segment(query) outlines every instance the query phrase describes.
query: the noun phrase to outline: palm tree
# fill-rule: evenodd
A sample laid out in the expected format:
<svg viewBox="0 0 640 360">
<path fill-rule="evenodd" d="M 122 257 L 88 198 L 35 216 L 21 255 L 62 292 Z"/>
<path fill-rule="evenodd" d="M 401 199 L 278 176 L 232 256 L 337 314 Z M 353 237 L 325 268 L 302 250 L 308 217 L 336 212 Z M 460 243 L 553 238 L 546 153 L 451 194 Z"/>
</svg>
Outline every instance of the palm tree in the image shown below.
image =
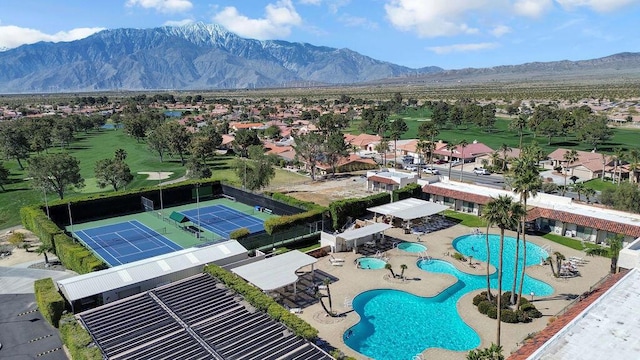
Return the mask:
<svg viewBox="0 0 640 360">
<path fill-rule="evenodd" d="M 618 183 L 618 185 L 620 185 L 622 178 L 622 163 L 625 161 L 626 155 L 620 147 L 614 149 L 615 156 L 617 159 L 616 168 L 620 169 L 619 170 Z"/>
<path fill-rule="evenodd" d="M 557 251 L 553 253 L 554 254 L 556 262 L 556 267 L 558 271 L 556 275 L 556 277 L 560 275 L 560 270 L 562 266 L 562 260 L 563 262 L 566 258 L 564 255 Z"/>
<path fill-rule="evenodd" d="M 506 195 L 500 195 L 499 197 L 489 201 L 484 209 L 483 214 L 484 219 L 489 223 L 496 225 L 500 230 L 499 256 L 497 269 L 498 273 L 498 281 L 497 308 L 497 339 L 496 344 L 500 347 L 501 329 L 501 310 L 503 267 L 504 237 L 505 229 L 511 229 L 516 227 L 525 212 L 521 203 L 514 203 L 511 197 Z"/>
<path fill-rule="evenodd" d="M 584 192 L 587 202 L 590 202 L 592 197 L 596 195 L 596 190 L 592 188 L 586 187 L 585 186 Z"/>
<path fill-rule="evenodd" d="M 522 149 L 523 130 L 527 127 L 528 117 L 530 117 L 526 114 L 521 113 L 518 118 L 516 118 L 512 119 L 509 125 L 510 129 L 515 130 L 517 130 L 519 135 L 519 148 Z"/>
<path fill-rule="evenodd" d="M 581 201 L 581 194 L 584 193 L 585 193 L 586 187 L 584 183 L 577 183 L 572 186 L 572 190 L 577 193 L 578 197 L 578 201 Z"/>
<path fill-rule="evenodd" d="M 615 183 L 616 181 L 616 173 L 620 164 L 622 160 L 623 155 L 624 155 L 621 148 L 618 147 L 614 149 L 614 154 L 612 157 L 612 159 L 614 163 L 614 169 L 612 179 L 613 183 Z M 618 182 L 619 184 L 621 179 L 619 177 Z"/>
<path fill-rule="evenodd" d="M 461 147 L 461 156 L 462 154 L 461 161 L 461 166 L 460 177 L 460 181 L 462 181 L 464 166 L 465 159 L 464 158 L 464 150 L 467 145 L 468 147 L 468 142 L 464 139 L 460 141 L 458 145 Z"/>
<path fill-rule="evenodd" d="M 332 314 L 333 314 L 332 305 L 332 300 L 330 290 L 330 286 L 331 281 L 329 278 L 325 278 L 323 281 L 324 286 L 325 285 L 327 293 L 327 295 L 329 303 L 329 309 Z"/>
<path fill-rule="evenodd" d="M 563 159 L 567 165 L 567 167 L 569 166 L 579 159 L 578 152 L 574 149 L 565 152 L 563 156 Z M 564 196 L 566 191 L 566 183 L 567 177 L 566 168 L 565 166 L 564 177 L 564 185 L 562 193 L 562 196 Z M 571 173 L 573 176 L 573 167 Z"/>
<path fill-rule="evenodd" d="M 489 230 L 491 225 L 488 220 L 487 222 L 486 220 L 485 242 L 486 247 L 487 259 L 486 264 L 487 262 L 486 271 L 486 276 L 487 296 L 487 300 L 491 302 L 492 300 L 491 288 L 490 283 L 490 272 L 491 256 L 489 240 Z M 484 208 L 483 210 L 483 215 L 484 213 Z"/>
<path fill-rule="evenodd" d="M 452 143 L 447 143 L 446 148 L 447 152 L 448 150 L 450 154 L 449 159 L 449 167 L 448 176 L 450 180 L 451 178 L 451 171 L 452 165 L 453 153 L 457 146 L 456 144 Z"/>
<path fill-rule="evenodd" d="M 536 160 L 529 152 L 523 152 L 520 157 L 513 162 L 511 170 L 512 176 L 512 191 L 520 195 L 520 201 L 523 206 L 524 212 L 521 223 L 521 227 L 523 246 L 523 266 L 521 270 L 521 274 L 518 298 L 521 299 L 523 286 L 524 277 L 526 272 L 527 250 L 526 233 L 526 221 L 527 201 L 529 197 L 535 197 L 542 187 L 542 179 L 540 176 Z M 521 305 L 518 299 L 518 307 Z"/>
<path fill-rule="evenodd" d="M 503 350 L 502 347 L 492 343 L 489 348 L 479 349 L 475 349 L 468 352 L 466 359 L 469 360 L 504 360 L 504 356 L 502 353 Z"/>
<path fill-rule="evenodd" d="M 375 149 L 378 153 L 382 154 L 383 166 L 384 167 L 386 167 L 386 157 L 389 147 L 389 143 L 387 139 L 383 138 L 375 145 Z"/>
<path fill-rule="evenodd" d="M 120 148 L 115 151 L 115 155 L 114 156 L 117 161 L 124 161 L 127 157 L 128 154 L 127 154 L 126 150 Z"/>
<path fill-rule="evenodd" d="M 51 245 L 48 245 L 43 243 L 37 248 L 35 249 L 36 253 L 44 255 L 45 263 L 45 264 L 49 264 L 49 261 L 47 253 L 53 251 L 53 249 Z"/>
<path fill-rule="evenodd" d="M 404 279 L 404 273 L 407 268 L 408 268 L 406 264 L 402 264 L 400 265 L 401 271 L 400 278 Z"/>
<path fill-rule="evenodd" d="M 558 275 L 557 275 L 553 265 L 553 260 L 551 256 L 548 256 L 545 261 L 547 263 L 550 265 L 552 271 L 552 275 L 555 277 L 558 277 Z"/>
<path fill-rule="evenodd" d="M 618 269 L 617 262 L 618 262 L 619 252 L 623 249 L 623 245 L 624 235 L 618 234 L 613 238 L 608 239 L 607 242 L 609 246 L 609 254 L 611 257 L 611 273 L 613 274 L 617 273 Z"/>
<path fill-rule="evenodd" d="M 631 149 L 627 155 L 627 159 L 628 158 L 630 162 L 629 169 L 631 173 L 629 178 L 630 182 L 638 182 L 638 178 L 636 173 L 640 168 L 640 150 L 636 149 Z"/>
<path fill-rule="evenodd" d="M 419 140 L 417 144 L 416 145 L 416 151 L 419 155 L 420 160 L 422 160 L 425 154 L 431 152 L 431 149 L 433 145 L 432 143 L 424 140 Z M 419 179 L 421 176 L 421 169 L 418 169 L 418 173 Z M 422 161 L 419 162 L 422 163 Z"/>
<path fill-rule="evenodd" d="M 500 147 L 499 150 L 501 151 L 502 155 L 502 160 L 503 162 L 502 167 L 502 171 L 505 172 L 507 168 L 507 153 L 511 151 L 512 149 L 507 144 L 503 143 Z"/>
<path fill-rule="evenodd" d="M 400 118 L 393 121 L 390 125 L 390 135 L 394 141 L 394 158 L 398 156 L 397 149 L 397 141 L 402 135 L 408 131 L 408 127 L 406 123 L 403 119 Z"/>
<path fill-rule="evenodd" d="M 389 270 L 392 276 L 392 278 L 395 278 L 395 274 L 392 268 L 392 265 L 388 263 L 386 264 L 385 265 L 385 269 Z"/>
</svg>

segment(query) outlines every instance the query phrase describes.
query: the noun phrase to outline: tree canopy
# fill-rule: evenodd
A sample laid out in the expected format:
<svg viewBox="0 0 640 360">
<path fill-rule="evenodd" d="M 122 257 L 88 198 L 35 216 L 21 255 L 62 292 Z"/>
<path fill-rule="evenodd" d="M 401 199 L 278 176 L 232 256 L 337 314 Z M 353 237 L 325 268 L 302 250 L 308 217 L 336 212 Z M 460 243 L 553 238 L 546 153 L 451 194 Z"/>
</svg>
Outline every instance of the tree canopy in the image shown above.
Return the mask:
<svg viewBox="0 0 640 360">
<path fill-rule="evenodd" d="M 48 190 L 56 192 L 62 200 L 65 193 L 69 188 L 73 187 L 78 189 L 84 187 L 84 180 L 80 174 L 79 160 L 67 153 L 57 153 L 55 154 L 41 155 L 33 157 L 29 161 L 29 169 L 28 167 L 29 176 L 33 178 L 33 186 L 37 188 L 44 188 Z"/>
</svg>

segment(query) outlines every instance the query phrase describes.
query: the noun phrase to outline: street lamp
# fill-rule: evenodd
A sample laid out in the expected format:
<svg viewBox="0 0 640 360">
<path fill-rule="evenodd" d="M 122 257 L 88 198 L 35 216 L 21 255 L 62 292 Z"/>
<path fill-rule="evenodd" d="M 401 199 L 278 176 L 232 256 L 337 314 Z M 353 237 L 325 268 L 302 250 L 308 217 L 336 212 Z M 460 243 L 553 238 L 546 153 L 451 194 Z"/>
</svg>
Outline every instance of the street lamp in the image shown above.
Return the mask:
<svg viewBox="0 0 640 360">
<path fill-rule="evenodd" d="M 46 190 L 46 186 L 43 186 L 44 200 L 45 204 L 46 212 L 48 219 L 50 219 L 50 213 L 48 203 Z"/>
</svg>

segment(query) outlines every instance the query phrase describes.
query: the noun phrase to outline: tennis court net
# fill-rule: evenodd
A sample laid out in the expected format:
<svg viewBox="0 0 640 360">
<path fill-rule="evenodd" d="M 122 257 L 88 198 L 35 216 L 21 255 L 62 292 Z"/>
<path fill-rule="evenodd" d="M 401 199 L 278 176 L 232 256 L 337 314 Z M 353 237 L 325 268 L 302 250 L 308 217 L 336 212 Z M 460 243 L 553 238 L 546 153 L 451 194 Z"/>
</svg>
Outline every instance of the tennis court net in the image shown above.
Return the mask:
<svg viewBox="0 0 640 360">
<path fill-rule="evenodd" d="M 243 218 L 254 215 L 256 210 L 252 209 L 243 211 L 236 210 L 232 212 L 230 211 L 213 212 L 199 215 L 201 222 L 208 224 L 215 224 L 221 221 L 230 221 L 234 219 Z"/>
<path fill-rule="evenodd" d="M 132 242 L 140 240 L 151 239 L 157 238 L 167 233 L 167 227 L 152 229 L 148 231 L 141 230 L 134 233 L 131 231 L 120 231 L 98 236 L 97 237 L 100 241 L 109 243 L 113 243 Z"/>
</svg>

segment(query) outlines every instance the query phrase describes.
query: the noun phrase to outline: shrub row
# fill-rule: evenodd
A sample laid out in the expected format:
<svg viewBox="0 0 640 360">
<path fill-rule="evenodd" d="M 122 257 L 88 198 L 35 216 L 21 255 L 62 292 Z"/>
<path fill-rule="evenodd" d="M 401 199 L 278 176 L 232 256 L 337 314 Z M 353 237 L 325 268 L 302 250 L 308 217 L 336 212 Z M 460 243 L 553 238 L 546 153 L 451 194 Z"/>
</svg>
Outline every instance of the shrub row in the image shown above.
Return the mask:
<svg viewBox="0 0 640 360">
<path fill-rule="evenodd" d="M 264 311 L 275 320 L 280 322 L 293 331 L 296 335 L 309 340 L 317 338 L 318 330 L 314 328 L 306 322 L 277 303 L 273 299 L 245 281 L 224 269 L 216 265 L 211 264 L 204 267 L 204 272 L 213 276 L 235 292 L 243 296 L 245 300 L 260 311 Z"/>
<path fill-rule="evenodd" d="M 69 351 L 73 360 L 102 360 L 103 357 L 98 347 L 94 345 L 92 347 L 93 340 L 90 335 L 72 315 L 65 315 L 60 322 L 60 333 L 62 341 Z"/>
<path fill-rule="evenodd" d="M 66 268 L 74 271 L 80 274 L 83 274 L 108 268 L 106 264 L 98 258 L 89 250 L 80 244 L 75 242 L 71 237 L 63 233 L 59 233 L 54 236 L 55 252 L 59 259 Z"/>
<path fill-rule="evenodd" d="M 302 201 L 281 193 L 272 193 L 271 195 L 272 199 L 278 201 L 308 210 L 306 212 L 290 215 L 281 216 L 276 218 L 270 218 L 266 220 L 264 224 L 265 230 L 270 235 L 287 230 L 298 225 L 302 225 L 313 222 L 322 220 L 326 208 L 318 205 L 312 202 Z"/>
<path fill-rule="evenodd" d="M 422 189 L 420 185 L 416 183 L 411 183 L 402 188 L 392 191 L 393 202 L 410 198 L 420 198 L 422 195 Z"/>
<path fill-rule="evenodd" d="M 502 294 L 501 305 L 501 321 L 508 323 L 526 323 L 531 322 L 533 318 L 538 318 L 542 317 L 542 313 L 532 304 L 523 297 L 520 301 L 521 305 L 519 310 L 513 311 L 508 305 L 510 300 L 511 292 L 506 292 Z M 477 306 L 479 313 L 486 314 L 489 318 L 496 319 L 497 317 L 497 310 L 496 297 L 492 298 L 492 301 L 487 300 L 487 292 L 485 290 L 473 298 L 473 304 Z"/>
<path fill-rule="evenodd" d="M 20 209 L 20 214 L 22 223 L 25 228 L 26 229 L 32 232 L 41 240 L 44 245 L 53 249 L 54 247 L 53 237 L 57 234 L 62 233 L 62 230 L 52 221 L 48 218 L 41 208 L 34 206 L 28 206 Z"/>
<path fill-rule="evenodd" d="M 34 283 L 34 289 L 36 302 L 39 310 L 43 317 L 53 326 L 57 328 L 59 327 L 59 322 L 65 307 L 65 303 L 63 298 L 57 290 L 52 278 L 47 278 L 43 279 L 37 280 Z"/>
<path fill-rule="evenodd" d="M 241 228 L 239 228 L 233 231 L 229 234 L 229 237 L 232 239 L 236 239 L 236 240 L 240 239 L 249 235 L 250 233 L 249 229 L 245 227 Z"/>
<path fill-rule="evenodd" d="M 332 225 L 334 229 L 338 229 L 348 222 L 349 218 L 354 219 L 361 216 L 366 215 L 367 211 L 366 209 L 372 207 L 389 203 L 391 198 L 389 194 L 385 192 L 381 192 L 364 198 L 352 198 L 334 201 L 329 206 L 332 219 Z"/>
</svg>

